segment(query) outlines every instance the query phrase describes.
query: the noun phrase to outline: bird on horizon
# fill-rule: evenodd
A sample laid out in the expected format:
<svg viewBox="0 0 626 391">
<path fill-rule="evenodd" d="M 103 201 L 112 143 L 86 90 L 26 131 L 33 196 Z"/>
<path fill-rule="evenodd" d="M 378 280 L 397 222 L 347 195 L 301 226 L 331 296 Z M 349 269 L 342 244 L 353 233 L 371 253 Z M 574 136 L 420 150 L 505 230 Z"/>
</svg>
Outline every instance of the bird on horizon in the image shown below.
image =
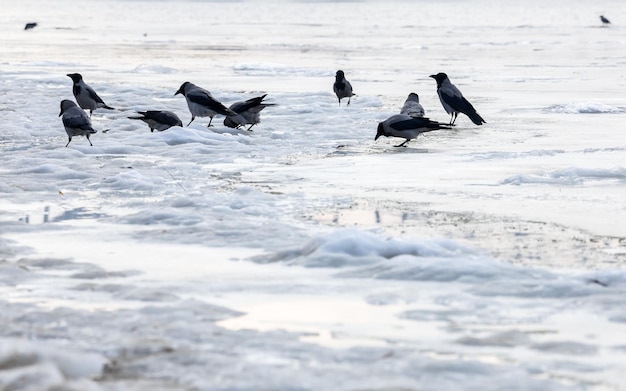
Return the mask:
<svg viewBox="0 0 626 391">
<path fill-rule="evenodd" d="M 28 30 L 33 29 L 37 26 L 37 23 L 35 22 L 30 22 L 25 24 L 24 30 Z"/>
<path fill-rule="evenodd" d="M 67 148 L 72 139 L 73 136 L 85 136 L 92 147 L 93 145 L 90 140 L 90 134 L 95 134 L 97 131 L 93 129 L 89 118 L 84 110 L 79 107 L 72 100 L 61 100 L 60 107 L 60 112 L 59 117 L 62 117 L 62 121 L 69 140 L 66 146 Z"/>
<path fill-rule="evenodd" d="M 174 95 L 182 94 L 186 99 L 189 110 L 192 116 L 191 121 L 186 125 L 189 126 L 193 122 L 196 116 L 201 117 L 210 116 L 210 121 L 208 127 L 212 126 L 211 123 L 214 116 L 218 114 L 221 114 L 226 116 L 237 115 L 237 114 L 212 97 L 210 92 L 190 82 L 184 82 L 176 92 Z"/>
<path fill-rule="evenodd" d="M 422 133 L 442 129 L 450 129 L 450 125 L 430 120 L 430 119 L 421 117 L 415 118 L 405 114 L 395 114 L 378 124 L 377 133 L 375 137 L 376 141 L 380 136 L 404 138 L 405 141 L 394 147 L 405 147 L 410 140 L 417 138 L 418 135 Z"/>
<path fill-rule="evenodd" d="M 276 104 L 263 102 L 263 100 L 267 94 L 243 101 L 233 103 L 229 108 L 237 114 L 236 116 L 227 116 L 224 120 L 224 125 L 233 128 L 238 128 L 250 124 L 246 131 L 250 131 L 253 126 L 260 122 L 260 112 L 266 107 L 275 105 Z"/>
<path fill-rule="evenodd" d="M 468 116 L 473 123 L 477 125 L 481 125 L 486 122 L 476 111 L 469 101 L 463 97 L 463 95 L 457 87 L 451 83 L 448 77 L 445 73 L 438 73 L 438 74 L 428 76 L 436 80 L 437 84 L 437 92 L 441 103 L 446 112 L 451 115 L 451 117 L 449 125 L 454 125 L 459 112 Z"/>
<path fill-rule="evenodd" d="M 411 92 L 408 96 L 404 103 L 403 107 L 401 109 L 400 114 L 405 114 L 410 116 L 414 118 L 424 117 L 425 113 L 423 106 L 419 102 L 419 96 L 415 93 Z"/>
<path fill-rule="evenodd" d="M 347 105 L 349 105 L 351 97 L 355 95 L 353 92 L 352 87 L 349 81 L 345 77 L 344 71 L 338 70 L 335 77 L 335 81 L 333 85 L 333 89 L 338 99 L 340 105 L 342 99 L 347 97 L 348 101 Z"/>
<path fill-rule="evenodd" d="M 93 88 L 92 88 L 84 82 L 81 74 L 77 73 L 66 74 L 73 80 L 73 93 L 80 108 L 90 111 L 90 118 L 94 109 L 103 108 L 111 110 L 115 109 L 107 105 L 98 95 Z"/>
<path fill-rule="evenodd" d="M 604 25 L 605 24 L 609 24 L 611 23 L 607 18 L 602 15 L 600 15 L 600 18 Z"/>
<path fill-rule="evenodd" d="M 149 127 L 151 132 L 154 132 L 155 128 L 158 131 L 163 131 L 175 126 L 183 127 L 182 122 L 178 116 L 174 113 L 170 111 L 162 110 L 149 110 L 147 111 L 138 111 L 139 116 L 127 117 L 130 119 L 140 120 L 146 123 Z"/>
</svg>

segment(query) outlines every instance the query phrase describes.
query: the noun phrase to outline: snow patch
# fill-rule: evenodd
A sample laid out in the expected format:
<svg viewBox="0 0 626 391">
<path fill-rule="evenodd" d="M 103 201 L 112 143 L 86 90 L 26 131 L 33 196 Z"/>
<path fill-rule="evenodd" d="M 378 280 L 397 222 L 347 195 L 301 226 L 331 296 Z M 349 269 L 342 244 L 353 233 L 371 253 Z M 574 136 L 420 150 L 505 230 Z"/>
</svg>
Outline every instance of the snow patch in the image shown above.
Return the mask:
<svg viewBox="0 0 626 391">
<path fill-rule="evenodd" d="M 615 106 L 594 102 L 580 102 L 582 103 L 558 104 L 544 108 L 543 111 L 549 113 L 576 114 L 605 114 L 626 113 L 626 107 Z"/>
<path fill-rule="evenodd" d="M 98 386 L 89 379 L 93 378 L 101 374 L 107 360 L 101 355 L 72 349 L 65 346 L 51 344 L 40 341 L 35 343 L 20 339 L 5 339 L 0 339 L 0 387 L 4 390 L 47 390 L 51 389 L 86 390 L 100 390 Z M 84 388 L 74 388 L 79 386 Z"/>
<path fill-rule="evenodd" d="M 622 167 L 618 167 L 610 169 L 593 169 L 585 168 L 572 167 L 538 174 L 518 174 L 507 178 L 501 181 L 500 184 L 507 185 L 538 184 L 548 184 L 568 186 L 583 185 L 587 180 L 604 181 L 615 181 L 622 182 L 626 181 L 626 168 Z"/>
<path fill-rule="evenodd" d="M 241 63 L 233 66 L 233 70 L 237 73 L 248 76 L 298 76 L 321 77 L 333 77 L 336 71 L 337 70 L 308 68 L 298 67 L 277 63 Z"/>
</svg>

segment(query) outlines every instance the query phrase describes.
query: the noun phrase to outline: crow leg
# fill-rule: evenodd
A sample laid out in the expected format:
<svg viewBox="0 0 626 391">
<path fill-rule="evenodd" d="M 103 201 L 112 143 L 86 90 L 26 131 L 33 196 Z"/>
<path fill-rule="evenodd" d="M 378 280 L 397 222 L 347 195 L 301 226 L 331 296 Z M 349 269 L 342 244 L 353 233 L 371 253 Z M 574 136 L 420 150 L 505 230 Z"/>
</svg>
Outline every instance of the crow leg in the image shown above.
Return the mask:
<svg viewBox="0 0 626 391">
<path fill-rule="evenodd" d="M 191 120 L 190 121 L 187 126 L 188 126 L 195 120 L 195 116 L 192 116 Z"/>
<path fill-rule="evenodd" d="M 406 147 L 406 145 L 410 140 L 411 139 L 407 139 L 402 143 L 401 144 L 394 146 L 397 147 Z"/>
<path fill-rule="evenodd" d="M 455 111 L 452 115 L 454 118 L 451 123 L 451 125 L 455 125 L 454 124 L 458 116 L 458 113 L 456 112 Z"/>
</svg>

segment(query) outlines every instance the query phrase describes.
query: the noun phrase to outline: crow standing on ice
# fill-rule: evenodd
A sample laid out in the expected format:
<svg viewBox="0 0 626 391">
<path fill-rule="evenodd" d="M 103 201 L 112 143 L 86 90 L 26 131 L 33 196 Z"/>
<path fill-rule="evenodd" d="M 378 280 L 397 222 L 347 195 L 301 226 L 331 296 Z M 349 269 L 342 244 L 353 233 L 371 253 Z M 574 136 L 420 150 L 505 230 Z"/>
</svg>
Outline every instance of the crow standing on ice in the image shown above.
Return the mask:
<svg viewBox="0 0 626 391">
<path fill-rule="evenodd" d="M 275 105 L 276 104 L 263 102 L 263 100 L 266 96 L 266 94 L 261 96 L 249 99 L 245 101 L 237 102 L 233 103 L 229 108 L 237 114 L 236 116 L 227 116 L 224 121 L 224 125 L 233 128 L 237 128 L 249 124 L 251 125 L 247 129 L 249 132 L 254 125 L 260 122 L 260 112 L 266 107 Z"/>
<path fill-rule="evenodd" d="M 347 97 L 348 101 L 347 105 L 351 104 L 350 103 L 350 98 L 354 95 L 352 89 L 350 82 L 346 80 L 344 72 L 341 70 L 337 70 L 335 81 L 333 85 L 333 89 L 338 99 L 340 105 L 342 99 Z"/>
<path fill-rule="evenodd" d="M 210 92 L 189 82 L 184 82 L 174 95 L 182 94 L 186 99 L 189 110 L 192 116 L 191 120 L 187 126 L 189 126 L 196 116 L 201 117 L 210 116 L 210 121 L 208 125 L 210 128 L 212 120 L 215 115 L 220 114 L 228 116 L 237 114 L 212 97 Z"/>
<path fill-rule="evenodd" d="M 401 109 L 400 114 L 405 114 L 410 116 L 414 118 L 424 117 L 425 113 L 423 106 L 419 102 L 419 96 L 415 93 L 411 92 L 408 96 L 402 108 Z"/>
<path fill-rule="evenodd" d="M 59 117 L 62 117 L 63 124 L 69 139 L 66 148 L 72 140 L 72 136 L 85 136 L 91 145 L 93 146 L 89 138 L 91 133 L 92 134 L 96 133 L 92 126 L 87 114 L 72 101 L 68 100 L 62 100 L 60 104 L 60 112 Z"/>
<path fill-rule="evenodd" d="M 430 75 L 430 77 L 435 79 L 437 83 L 437 92 L 441 103 L 446 112 L 451 115 L 450 125 L 453 125 L 459 113 L 467 115 L 474 124 L 481 125 L 486 122 L 476 111 L 469 101 L 464 98 L 460 90 L 454 85 L 450 81 L 448 77 L 445 73 L 439 73 L 435 75 Z"/>
<path fill-rule="evenodd" d="M 90 118 L 93 111 L 98 108 L 103 108 L 113 110 L 113 108 L 105 104 L 104 102 L 91 87 L 84 82 L 81 74 L 75 73 L 66 75 L 71 78 L 73 82 L 73 93 L 80 108 L 90 111 Z"/>
<path fill-rule="evenodd" d="M 395 114 L 384 121 L 379 123 L 375 140 L 377 140 L 380 136 L 404 138 L 406 141 L 394 147 L 403 147 L 411 140 L 416 138 L 421 133 L 442 129 L 450 129 L 449 125 L 433 121 L 427 118 L 414 118 L 405 114 Z"/>
<path fill-rule="evenodd" d="M 146 123 L 150 128 L 151 132 L 154 132 L 155 128 L 158 131 L 163 131 L 168 129 L 174 126 L 182 127 L 182 122 L 178 116 L 174 113 L 170 111 L 149 110 L 147 111 L 140 111 L 137 113 L 141 116 L 129 117 L 127 118 L 131 119 L 135 119 L 140 120 Z"/>
<path fill-rule="evenodd" d="M 611 23 L 607 18 L 602 15 L 601 14 L 600 18 L 604 25 L 605 24 L 609 24 Z"/>
</svg>

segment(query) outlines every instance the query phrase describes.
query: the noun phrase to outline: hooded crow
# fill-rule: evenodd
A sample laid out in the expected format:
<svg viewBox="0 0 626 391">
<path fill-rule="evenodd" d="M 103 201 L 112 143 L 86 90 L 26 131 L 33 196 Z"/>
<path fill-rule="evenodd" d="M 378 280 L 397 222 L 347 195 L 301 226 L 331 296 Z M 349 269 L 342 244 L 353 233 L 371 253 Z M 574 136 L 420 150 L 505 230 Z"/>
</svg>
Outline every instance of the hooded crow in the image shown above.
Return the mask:
<svg viewBox="0 0 626 391">
<path fill-rule="evenodd" d="M 405 114 L 415 118 L 423 117 L 425 114 L 424 108 L 422 106 L 419 102 L 419 96 L 415 93 L 410 93 L 407 98 L 402 108 L 401 109 L 400 114 Z"/>
<path fill-rule="evenodd" d="M 377 140 L 380 136 L 405 138 L 405 141 L 394 147 L 401 147 L 406 145 L 411 140 L 416 138 L 421 133 L 442 129 L 450 129 L 449 125 L 433 121 L 427 118 L 415 118 L 405 114 L 396 114 L 383 121 L 378 124 L 377 133 L 374 140 Z"/>
<path fill-rule="evenodd" d="M 189 82 L 184 82 L 174 95 L 181 94 L 185 97 L 192 117 L 187 126 L 189 126 L 196 116 L 201 117 L 210 116 L 210 121 L 208 125 L 210 128 L 212 120 L 215 115 L 220 114 L 228 116 L 237 114 L 212 97 L 210 92 Z"/>
<path fill-rule="evenodd" d="M 435 75 L 430 75 L 430 77 L 435 79 L 437 83 L 437 92 L 443 107 L 447 113 L 451 115 L 450 125 L 453 125 L 457 117 L 459 112 L 467 115 L 474 124 L 481 125 L 486 122 L 476 111 L 472 105 L 463 96 L 460 90 L 454 85 L 450 81 L 448 77 L 445 73 L 439 73 Z"/>
<path fill-rule="evenodd" d="M 236 102 L 230 106 L 230 109 L 236 113 L 236 116 L 229 116 L 225 118 L 224 125 L 233 128 L 237 128 L 249 124 L 251 125 L 247 129 L 249 132 L 254 125 L 260 122 L 260 112 L 266 107 L 276 105 L 271 103 L 264 103 L 263 100 L 267 94 L 258 97 L 252 98 L 245 101 Z"/>
<path fill-rule="evenodd" d="M 350 82 L 346 80 L 344 72 L 341 70 L 337 70 L 335 81 L 333 85 L 333 89 L 338 99 L 340 105 L 342 99 L 347 97 L 348 101 L 347 105 L 351 104 L 350 103 L 350 98 L 354 95 L 352 89 Z"/>
<path fill-rule="evenodd" d="M 605 24 L 609 24 L 611 23 L 607 18 L 602 15 L 601 14 L 600 18 L 604 25 Z"/>
<path fill-rule="evenodd" d="M 178 116 L 174 113 L 170 111 L 149 110 L 147 111 L 140 111 L 137 113 L 141 116 L 129 117 L 127 118 L 132 119 L 140 120 L 146 123 L 150 128 L 151 132 L 154 132 L 155 128 L 158 131 L 163 131 L 169 129 L 170 127 L 177 126 L 181 127 L 183 126 L 182 122 Z"/>
<path fill-rule="evenodd" d="M 104 102 L 91 87 L 84 82 L 81 74 L 76 73 L 66 75 L 71 78 L 73 82 L 73 93 L 78 104 L 81 108 L 90 111 L 90 118 L 93 111 L 98 108 L 103 108 L 113 110 L 115 109 L 105 104 Z"/>
<path fill-rule="evenodd" d="M 66 148 L 71 141 L 73 136 L 85 136 L 91 145 L 93 146 L 90 140 L 90 134 L 96 133 L 97 131 L 93 129 L 89 118 L 85 112 L 72 101 L 68 100 L 62 100 L 60 104 L 60 112 L 59 117 L 62 117 L 63 124 L 69 139 Z"/>
</svg>

